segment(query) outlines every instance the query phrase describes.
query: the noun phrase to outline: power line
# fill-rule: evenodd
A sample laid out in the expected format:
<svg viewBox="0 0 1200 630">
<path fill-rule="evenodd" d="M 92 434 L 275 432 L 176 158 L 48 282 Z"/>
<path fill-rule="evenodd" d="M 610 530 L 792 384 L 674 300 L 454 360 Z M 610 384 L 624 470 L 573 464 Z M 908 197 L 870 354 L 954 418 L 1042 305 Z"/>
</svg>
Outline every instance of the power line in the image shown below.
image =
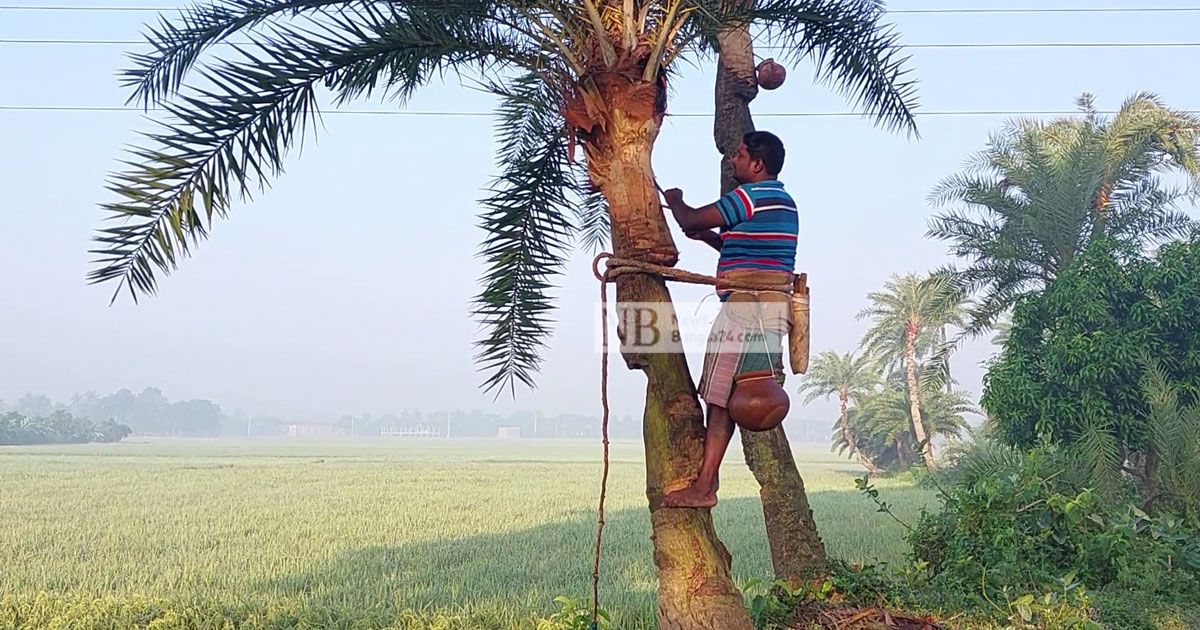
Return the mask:
<svg viewBox="0 0 1200 630">
<path fill-rule="evenodd" d="M 1079 115 L 1080 110 L 936 110 L 923 112 L 918 111 L 913 114 L 919 117 L 953 117 Z M 0 112 L 128 112 L 151 113 L 168 111 L 162 108 L 141 109 L 136 107 L 110 106 L 9 105 L 0 105 Z M 380 110 L 334 110 L 320 112 L 324 115 L 359 115 L 425 117 L 491 117 L 497 115 L 493 112 L 473 111 Z M 811 118 L 842 118 L 870 116 L 870 114 L 850 112 L 755 112 L 754 117 Z M 711 118 L 713 114 L 694 112 L 668 113 L 668 118 Z M 1117 114 L 1119 110 L 1098 110 L 1098 114 L 1107 115 Z M 1200 114 L 1200 110 L 1176 110 L 1188 114 Z"/>
<path fill-rule="evenodd" d="M 1027 14 L 1136 13 L 1167 13 L 1200 12 L 1200 7 L 1048 7 L 1044 8 L 959 8 L 888 10 L 884 13 L 891 15 L 975 15 L 998 14 Z M 185 7 L 113 6 L 52 5 L 0 5 L 0 10 L 9 11 L 63 11 L 86 12 L 166 12 L 180 10 Z"/>
<path fill-rule="evenodd" d="M 902 44 L 897 48 L 928 49 L 1003 48 L 1185 48 L 1200 47 L 1200 42 L 1043 42 L 1007 43 L 1003 42 L 983 43 L 938 43 Z M 125 46 L 150 45 L 146 40 L 59 39 L 0 39 L 0 44 L 19 45 L 98 45 Z M 259 46 L 256 42 L 242 41 L 240 42 L 217 42 L 224 45 Z M 782 49 L 782 47 L 764 47 L 770 49 Z"/>
<path fill-rule="evenodd" d="M 885 14 L 925 15 L 936 14 L 1051 14 L 1055 13 L 1066 14 L 1091 13 L 1154 13 L 1195 12 L 1200 11 L 1200 7 L 1065 7 L 1055 8 L 977 8 L 886 10 Z"/>
</svg>

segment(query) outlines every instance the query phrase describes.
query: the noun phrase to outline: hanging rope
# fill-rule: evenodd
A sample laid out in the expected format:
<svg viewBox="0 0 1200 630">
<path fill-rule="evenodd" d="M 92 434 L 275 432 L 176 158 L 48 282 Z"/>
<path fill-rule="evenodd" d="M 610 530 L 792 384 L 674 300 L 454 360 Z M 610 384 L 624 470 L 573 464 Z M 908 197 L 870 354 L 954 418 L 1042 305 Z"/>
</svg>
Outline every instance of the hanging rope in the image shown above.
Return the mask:
<svg viewBox="0 0 1200 630">
<path fill-rule="evenodd" d="M 605 524 L 605 504 L 609 464 L 609 439 L 608 368 L 607 285 L 618 277 L 633 273 L 656 275 L 668 280 L 684 283 L 717 286 L 719 280 L 714 277 L 669 267 L 626 258 L 618 258 L 609 253 L 600 253 L 593 261 L 592 270 L 600 285 L 602 341 L 601 356 L 601 383 L 603 466 L 598 511 L 597 533 L 594 548 L 594 562 L 592 576 L 593 600 L 591 630 L 597 630 L 599 623 L 599 569 L 601 558 L 602 535 Z M 721 287 L 746 291 L 792 293 L 792 285 L 743 282 L 721 279 Z M 601 261 L 606 261 L 604 272 L 600 270 Z"/>
</svg>

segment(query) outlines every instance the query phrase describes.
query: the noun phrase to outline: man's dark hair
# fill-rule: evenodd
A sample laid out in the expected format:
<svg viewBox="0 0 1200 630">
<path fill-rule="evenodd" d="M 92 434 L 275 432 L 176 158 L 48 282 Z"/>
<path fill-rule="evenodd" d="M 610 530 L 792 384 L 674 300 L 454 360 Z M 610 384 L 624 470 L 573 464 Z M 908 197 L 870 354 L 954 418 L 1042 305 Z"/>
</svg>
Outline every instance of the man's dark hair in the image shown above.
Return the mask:
<svg viewBox="0 0 1200 630">
<path fill-rule="evenodd" d="M 761 160 L 769 175 L 778 175 L 781 171 L 784 164 L 785 150 L 782 142 L 778 137 L 771 133 L 763 131 L 755 131 L 744 134 L 743 142 L 747 148 L 748 153 L 751 158 Z"/>
</svg>

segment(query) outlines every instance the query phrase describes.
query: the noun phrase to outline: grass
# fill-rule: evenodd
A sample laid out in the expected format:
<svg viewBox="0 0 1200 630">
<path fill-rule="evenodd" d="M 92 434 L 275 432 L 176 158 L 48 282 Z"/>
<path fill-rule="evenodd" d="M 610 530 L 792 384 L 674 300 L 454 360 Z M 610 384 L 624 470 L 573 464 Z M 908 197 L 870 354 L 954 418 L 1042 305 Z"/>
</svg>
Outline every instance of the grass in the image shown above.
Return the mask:
<svg viewBox="0 0 1200 630">
<path fill-rule="evenodd" d="M 495 628 L 523 627 L 554 610 L 553 598 L 561 593 L 590 600 L 591 559 L 600 468 L 599 445 L 579 442 L 446 440 L 339 443 L 268 441 L 238 442 L 137 439 L 110 445 L 0 448 L 0 596 L 28 602 L 40 592 L 71 598 L 155 598 L 182 603 L 214 602 L 245 609 L 284 607 L 342 611 L 346 618 L 410 610 L 428 619 L 441 612 Z M 655 586 L 639 444 L 614 444 L 600 597 L 622 629 L 652 626 Z M 863 563 L 903 562 L 903 529 L 853 489 L 857 467 L 820 450 L 796 450 L 821 533 L 832 556 Z M 732 552 L 737 582 L 770 575 L 770 561 L 756 486 L 735 445 L 723 470 L 721 503 L 714 511 L 718 533 Z M 932 494 L 900 482 L 880 481 L 899 516 L 911 523 Z"/>
</svg>

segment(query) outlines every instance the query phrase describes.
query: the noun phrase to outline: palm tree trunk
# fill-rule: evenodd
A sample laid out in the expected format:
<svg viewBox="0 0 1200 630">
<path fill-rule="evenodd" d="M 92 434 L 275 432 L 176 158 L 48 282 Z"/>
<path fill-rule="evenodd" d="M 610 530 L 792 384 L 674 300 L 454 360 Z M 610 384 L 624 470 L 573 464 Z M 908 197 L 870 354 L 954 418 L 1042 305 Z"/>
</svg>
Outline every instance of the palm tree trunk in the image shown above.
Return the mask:
<svg viewBox="0 0 1200 630">
<path fill-rule="evenodd" d="M 822 572 L 827 566 L 826 552 L 816 527 L 801 476 L 798 471 L 783 426 L 766 432 L 742 432 L 741 439 L 746 462 L 760 485 L 760 495 L 775 574 L 781 578 L 801 578 Z M 718 34 L 719 51 L 715 96 L 714 140 L 722 155 L 732 155 L 741 143 L 744 134 L 755 129 L 748 104 L 758 95 L 752 41 L 747 27 L 725 30 Z M 728 160 L 721 161 L 721 191 L 727 192 L 736 186 Z"/>
<path fill-rule="evenodd" d="M 839 426 L 842 432 L 843 437 L 852 453 L 867 470 L 872 474 L 880 472 L 880 469 L 869 459 L 864 455 L 857 445 L 857 441 L 850 430 L 848 418 L 848 405 L 849 399 L 848 394 L 844 391 L 839 391 Z"/>
<path fill-rule="evenodd" d="M 945 360 L 947 361 L 945 371 L 946 380 L 945 387 L 947 393 L 953 393 L 953 380 L 949 363 L 949 357 Z M 943 325 L 941 328 L 941 338 L 938 342 L 943 345 L 948 343 L 948 335 L 947 326 Z"/>
<path fill-rule="evenodd" d="M 921 445 L 922 453 L 926 468 L 932 472 L 935 468 L 933 446 L 927 435 L 923 424 L 920 407 L 919 388 L 916 371 L 916 357 L 915 344 L 918 331 L 916 326 L 909 325 L 905 332 L 905 365 L 910 404 L 910 410 L 913 426 L 913 432 L 916 439 Z"/>
<path fill-rule="evenodd" d="M 717 148 L 724 156 L 731 156 L 740 145 L 746 132 L 756 131 L 749 105 L 756 98 L 758 91 L 752 42 L 747 26 L 718 32 L 719 51 L 715 87 L 715 103 L 714 136 Z M 723 193 L 733 189 L 737 184 L 733 177 L 733 169 L 728 159 L 721 159 L 721 189 Z"/>
<path fill-rule="evenodd" d="M 699 473 L 704 438 L 703 415 L 681 346 L 669 352 L 647 352 L 625 346 L 621 352 L 628 368 L 644 371 L 647 381 L 643 431 L 644 435 L 648 498 L 659 587 L 658 626 L 664 630 L 700 628 L 747 630 L 753 628 L 741 595 L 731 578 L 731 556 L 716 534 L 709 509 L 666 508 L 661 505 L 664 494 L 687 485 Z M 673 265 L 678 257 L 654 186 L 650 155 L 663 118 L 654 108 L 657 89 L 653 84 L 632 82 L 624 76 L 602 75 L 595 78 L 605 109 L 605 124 L 584 135 L 589 174 L 609 202 L 614 255 Z M 616 282 L 617 304 L 654 303 L 668 322 L 674 314 L 669 291 L 661 277 L 641 274 L 621 275 Z M 619 337 L 623 330 L 618 316 Z"/>
</svg>

